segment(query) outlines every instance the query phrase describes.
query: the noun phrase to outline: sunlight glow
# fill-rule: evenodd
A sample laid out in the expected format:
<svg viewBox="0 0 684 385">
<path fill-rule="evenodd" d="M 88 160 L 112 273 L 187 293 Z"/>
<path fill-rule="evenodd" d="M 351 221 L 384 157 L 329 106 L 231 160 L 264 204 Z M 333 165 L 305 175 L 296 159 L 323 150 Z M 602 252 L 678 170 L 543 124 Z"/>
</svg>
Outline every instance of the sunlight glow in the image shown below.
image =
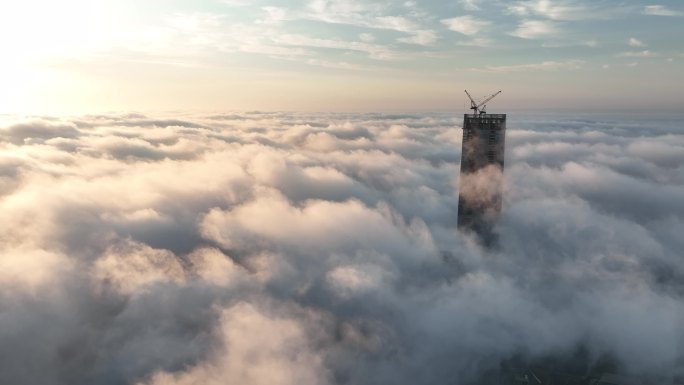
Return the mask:
<svg viewBox="0 0 684 385">
<path fill-rule="evenodd" d="M 614 3 L 622 20 L 631 17 L 638 21 L 643 33 L 595 19 L 595 15 L 611 7 L 604 3 L 579 7 L 535 6 L 530 1 L 515 1 L 518 7 L 496 1 L 484 15 L 468 4 L 444 8 L 441 1 L 266 1 L 226 0 L 177 1 L 148 0 L 1 0 L 0 13 L 0 112 L 62 112 L 64 108 L 83 111 L 121 109 L 201 109 L 228 108 L 303 110 L 452 110 L 455 101 L 461 101 L 460 88 L 505 89 L 512 107 L 610 108 L 644 106 L 643 98 L 656 108 L 678 108 L 681 103 L 681 87 L 670 79 L 681 77 L 681 50 L 673 32 L 681 25 L 680 9 L 663 5 L 657 15 Z M 598 92 L 585 92 L 599 83 Z"/>
<path fill-rule="evenodd" d="M 94 48 L 98 41 L 103 36 L 102 25 L 105 18 L 101 7 L 102 1 L 76 0 L 67 0 L 58 2 L 47 0 L 29 0 L 18 2 L 3 2 L 0 6 L 0 43 L 5 51 L 4 56 L 11 60 L 19 61 L 28 60 L 32 61 L 44 59 L 56 55 L 74 54 L 83 49 Z"/>
<path fill-rule="evenodd" d="M 3 58 L 0 62 L 0 83 L 2 87 L 0 102 L 4 110 L 22 111 L 28 112 L 39 103 L 36 99 L 38 94 L 50 93 L 55 85 L 67 83 L 73 77 L 59 72 L 58 67 L 64 63 L 82 60 L 85 54 L 100 51 L 113 36 L 112 21 L 109 17 L 103 0 L 65 0 L 61 1 L 41 0 L 25 0 L 0 3 L 0 43 Z M 73 89 L 76 85 L 72 84 L 69 88 Z"/>
</svg>

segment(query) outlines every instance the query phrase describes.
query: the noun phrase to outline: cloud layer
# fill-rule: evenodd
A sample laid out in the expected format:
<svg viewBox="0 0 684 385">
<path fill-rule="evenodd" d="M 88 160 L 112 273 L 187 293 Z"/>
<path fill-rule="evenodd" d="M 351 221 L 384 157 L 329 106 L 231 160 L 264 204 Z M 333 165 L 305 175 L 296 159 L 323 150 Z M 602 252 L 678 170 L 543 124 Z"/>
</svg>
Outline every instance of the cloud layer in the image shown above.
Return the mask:
<svg viewBox="0 0 684 385">
<path fill-rule="evenodd" d="M 298 114 L 252 112 L 209 116 L 180 116 L 158 119 L 137 114 L 23 119 L 4 116 L 0 131 L 0 189 L 2 212 L 0 247 L 0 382 L 16 384 L 379 384 L 473 383 L 512 357 L 529 362 L 553 357 L 563 362 L 581 353 L 587 367 L 608 363 L 612 370 L 671 384 L 684 375 L 684 263 L 682 259 L 684 222 L 684 140 L 677 134 L 681 120 L 661 115 L 627 121 L 608 117 L 585 119 L 544 116 L 512 116 L 507 137 L 504 210 L 498 226 L 500 249 L 483 251 L 471 236 L 455 230 L 460 149 L 460 119 L 450 115 Z"/>
</svg>

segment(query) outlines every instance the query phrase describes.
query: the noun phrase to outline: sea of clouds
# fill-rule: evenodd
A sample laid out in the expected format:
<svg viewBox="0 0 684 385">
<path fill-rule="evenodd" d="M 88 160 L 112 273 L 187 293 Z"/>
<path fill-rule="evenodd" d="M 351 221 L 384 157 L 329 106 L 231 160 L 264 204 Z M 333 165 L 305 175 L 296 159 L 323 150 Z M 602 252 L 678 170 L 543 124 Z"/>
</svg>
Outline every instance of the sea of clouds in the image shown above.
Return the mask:
<svg viewBox="0 0 684 385">
<path fill-rule="evenodd" d="M 454 115 L 302 114 L 253 112 L 210 115 L 171 114 L 162 120 L 138 114 L 85 116 L 66 118 L 1 116 L 0 130 L 0 384 L 136 384 L 140 385 L 211 384 L 468 384 L 512 357 L 527 362 L 553 357 L 561 360 L 581 354 L 590 365 L 608 361 L 616 371 L 671 383 L 684 376 L 684 140 L 681 116 L 559 118 L 551 114 L 508 116 L 504 209 L 497 228 L 499 248 L 484 250 L 472 236 L 456 230 L 462 118 Z"/>
</svg>

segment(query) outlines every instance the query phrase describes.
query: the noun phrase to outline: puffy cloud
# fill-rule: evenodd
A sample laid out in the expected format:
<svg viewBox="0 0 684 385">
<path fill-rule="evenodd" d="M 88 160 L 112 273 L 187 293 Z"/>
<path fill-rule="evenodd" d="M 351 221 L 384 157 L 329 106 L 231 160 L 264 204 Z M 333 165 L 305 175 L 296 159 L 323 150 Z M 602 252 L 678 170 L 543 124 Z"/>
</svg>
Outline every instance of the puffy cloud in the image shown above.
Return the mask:
<svg viewBox="0 0 684 385">
<path fill-rule="evenodd" d="M 133 114 L 16 120 L 0 128 L 0 208 L 4 214 L 0 223 L 0 383 L 64 384 L 117 383 L 150 385 L 208 383 L 424 384 L 451 381 L 461 384 L 483 382 L 505 362 L 579 362 L 588 370 L 599 366 L 666 385 L 684 373 L 682 320 L 684 316 L 684 242 L 684 142 L 677 134 L 681 121 L 666 115 L 633 118 L 593 117 L 510 116 L 505 167 L 503 212 L 496 228 L 500 247 L 485 250 L 469 235 L 456 230 L 461 140 L 460 121 L 451 115 L 303 114 L 253 112 L 205 116 L 180 115 L 161 120 Z M 467 183 L 466 195 L 477 200 L 493 174 Z"/>
<path fill-rule="evenodd" d="M 118 290 L 130 294 L 141 290 L 146 286 L 161 282 L 181 282 L 184 278 L 184 270 L 171 251 L 165 250 L 156 250 L 144 244 L 137 244 L 130 241 L 124 241 L 119 244 L 113 245 L 95 262 L 93 275 L 96 280 L 100 280 L 114 287 Z"/>
<path fill-rule="evenodd" d="M 252 304 L 241 302 L 223 311 L 221 315 L 221 323 L 217 337 L 223 341 L 223 350 L 218 352 L 213 360 L 191 368 L 182 373 L 174 374 L 163 372 L 156 373 L 147 384 L 153 385 L 167 385 L 214 384 L 236 383 L 262 385 L 272 384 L 283 385 L 308 384 L 327 384 L 329 375 L 324 366 L 321 358 L 309 345 L 306 328 L 300 317 L 285 318 L 276 314 L 266 314 Z"/>
<path fill-rule="evenodd" d="M 34 120 L 18 123 L 4 128 L 0 133 L 3 139 L 14 144 L 22 144 L 28 141 L 31 142 L 41 141 L 52 138 L 72 138 L 78 136 L 79 133 L 74 124 L 70 122 L 62 122 L 58 120 L 52 120 L 36 119 Z"/>
</svg>

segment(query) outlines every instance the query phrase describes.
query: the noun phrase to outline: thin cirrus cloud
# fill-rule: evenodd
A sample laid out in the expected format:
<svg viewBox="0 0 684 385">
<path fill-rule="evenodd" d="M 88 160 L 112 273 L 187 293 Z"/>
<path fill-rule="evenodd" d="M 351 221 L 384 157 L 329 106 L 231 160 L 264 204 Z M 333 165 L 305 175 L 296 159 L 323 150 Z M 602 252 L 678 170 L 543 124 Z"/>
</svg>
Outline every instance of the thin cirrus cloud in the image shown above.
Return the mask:
<svg viewBox="0 0 684 385">
<path fill-rule="evenodd" d="M 303 35 L 286 34 L 278 37 L 274 37 L 273 40 L 277 45 L 281 45 L 303 47 L 310 47 L 336 49 L 348 51 L 356 51 L 365 53 L 374 59 L 383 60 L 389 60 L 398 58 L 399 54 L 386 46 L 373 43 L 326 39 L 315 38 Z"/>
<path fill-rule="evenodd" d="M 533 63 L 516 65 L 502 66 L 490 66 L 482 68 L 474 68 L 475 71 L 494 72 L 506 73 L 511 72 L 543 71 L 577 70 L 581 68 L 586 62 L 582 60 L 569 60 L 565 61 L 546 61 L 539 63 Z"/>
<path fill-rule="evenodd" d="M 476 37 L 469 40 L 461 41 L 458 42 L 458 44 L 463 46 L 482 47 L 490 47 L 494 45 L 494 41 L 492 39 L 484 37 Z"/>
<path fill-rule="evenodd" d="M 644 50 L 640 51 L 629 51 L 620 53 L 616 56 L 621 57 L 638 57 L 647 58 L 659 56 L 658 54 L 649 50 Z"/>
</svg>

